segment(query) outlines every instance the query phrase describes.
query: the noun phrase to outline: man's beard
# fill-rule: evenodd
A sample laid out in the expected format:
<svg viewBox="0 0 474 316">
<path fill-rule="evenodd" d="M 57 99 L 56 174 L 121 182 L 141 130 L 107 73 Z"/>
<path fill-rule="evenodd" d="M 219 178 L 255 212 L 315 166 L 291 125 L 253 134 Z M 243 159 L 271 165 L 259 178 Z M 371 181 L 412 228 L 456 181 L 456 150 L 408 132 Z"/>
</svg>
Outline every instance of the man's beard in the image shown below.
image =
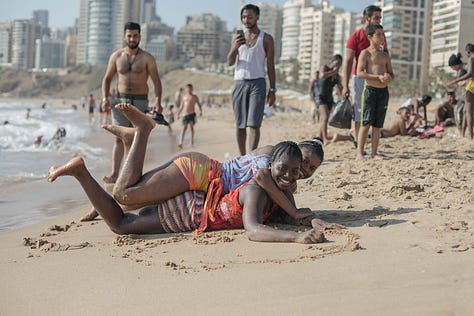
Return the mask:
<svg viewBox="0 0 474 316">
<path fill-rule="evenodd" d="M 138 48 L 139 44 L 139 41 L 138 43 L 130 42 L 128 44 L 127 42 L 127 47 L 131 49 L 134 49 Z"/>
</svg>

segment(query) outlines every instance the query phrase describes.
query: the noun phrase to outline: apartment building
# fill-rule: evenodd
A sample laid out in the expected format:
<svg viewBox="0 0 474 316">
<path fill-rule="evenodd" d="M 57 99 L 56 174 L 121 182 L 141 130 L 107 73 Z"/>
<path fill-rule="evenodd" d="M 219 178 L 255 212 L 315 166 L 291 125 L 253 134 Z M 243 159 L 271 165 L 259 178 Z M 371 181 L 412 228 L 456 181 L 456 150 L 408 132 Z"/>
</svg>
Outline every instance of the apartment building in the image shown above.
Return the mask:
<svg viewBox="0 0 474 316">
<path fill-rule="evenodd" d="M 41 26 L 37 24 L 31 19 L 22 19 L 20 20 L 14 20 L 12 24 L 12 46 L 11 63 L 13 68 L 20 69 L 30 69 L 34 67 L 35 45 L 35 41 L 41 37 Z"/>
<path fill-rule="evenodd" d="M 140 17 L 141 13 L 140 6 L 143 0 L 80 0 L 80 12 L 78 26 L 77 49 L 77 64 L 101 65 L 106 64 L 111 53 L 115 50 L 123 47 L 123 28 L 125 23 L 131 21 L 140 23 Z"/>
<path fill-rule="evenodd" d="M 283 18 L 282 21 L 282 36 L 281 40 L 282 44 L 280 61 L 284 62 L 288 62 L 298 58 L 299 50 L 300 27 L 301 15 L 301 10 L 313 6 L 311 0 L 290 0 L 284 3 L 282 13 Z"/>
<path fill-rule="evenodd" d="M 11 65 L 11 60 L 12 38 L 12 24 L 9 22 L 3 22 L 1 23 L 0 24 L 0 66 L 7 66 Z"/>
<path fill-rule="evenodd" d="M 449 57 L 453 54 L 460 52 L 464 54 L 465 44 L 474 42 L 473 32 L 474 28 L 474 0 L 433 0 L 432 17 L 430 58 L 429 65 L 430 69 L 439 68 L 449 70 L 448 63 Z"/>
<path fill-rule="evenodd" d="M 334 54 L 335 24 L 337 14 L 345 11 L 330 5 L 329 1 L 320 1 L 317 5 L 300 9 L 300 34 L 298 40 L 298 60 L 299 64 L 298 81 L 305 82 L 311 79 L 313 73 L 331 60 Z"/>
<path fill-rule="evenodd" d="M 230 41 L 225 39 L 230 36 L 226 29 L 226 23 L 217 16 L 210 13 L 205 13 L 201 15 L 187 18 L 186 25 L 181 28 L 177 33 L 176 46 L 177 44 L 177 59 L 184 61 L 201 61 L 205 62 L 216 61 L 224 61 L 227 53 L 230 48 Z"/>
</svg>

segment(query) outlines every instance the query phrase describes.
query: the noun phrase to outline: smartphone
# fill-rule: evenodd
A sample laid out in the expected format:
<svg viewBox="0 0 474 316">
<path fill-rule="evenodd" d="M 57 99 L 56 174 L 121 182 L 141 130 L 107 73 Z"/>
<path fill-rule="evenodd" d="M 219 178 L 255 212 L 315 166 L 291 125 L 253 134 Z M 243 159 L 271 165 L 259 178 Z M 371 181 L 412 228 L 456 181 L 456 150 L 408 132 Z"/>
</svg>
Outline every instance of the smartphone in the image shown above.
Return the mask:
<svg viewBox="0 0 474 316">
<path fill-rule="evenodd" d="M 243 37 L 244 37 L 244 31 L 242 30 L 237 30 L 236 33 L 238 36 Z"/>
</svg>

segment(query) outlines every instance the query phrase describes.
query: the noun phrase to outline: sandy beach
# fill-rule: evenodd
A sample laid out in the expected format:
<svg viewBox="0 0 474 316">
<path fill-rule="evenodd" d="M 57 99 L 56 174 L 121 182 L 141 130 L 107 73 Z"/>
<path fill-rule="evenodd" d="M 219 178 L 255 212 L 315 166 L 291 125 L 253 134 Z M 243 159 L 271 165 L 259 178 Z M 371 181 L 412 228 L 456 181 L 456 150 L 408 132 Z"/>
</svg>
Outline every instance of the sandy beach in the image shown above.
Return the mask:
<svg viewBox="0 0 474 316">
<path fill-rule="evenodd" d="M 113 233 L 101 219 L 85 223 L 77 221 L 90 207 L 86 201 L 73 213 L 66 212 L 69 206 L 61 202 L 56 206 L 65 210 L 65 216 L 2 234 L 0 241 L 0 315 L 342 315 L 472 315 L 474 286 L 474 212 L 473 174 L 474 143 L 457 135 L 454 127 L 431 138 L 397 137 L 380 140 L 380 151 L 388 157 L 384 160 L 355 161 L 355 150 L 351 142 L 338 142 L 325 147 L 325 161 L 312 178 L 300 181 L 295 199 L 298 207 L 311 207 L 324 220 L 345 225 L 348 229 L 326 232 L 327 242 L 312 245 L 250 242 L 242 230 L 213 232 L 201 234 L 119 236 Z M 204 116 L 198 119 L 194 149 L 185 139 L 183 151 L 196 150 L 219 160 L 237 154 L 233 116 L 230 108 L 214 109 L 204 108 Z M 312 124 L 308 114 L 296 112 L 277 112 L 263 122 L 260 145 L 272 144 L 284 140 L 302 141 L 316 135 L 317 126 Z M 168 137 L 165 127 L 158 126 L 151 135 L 145 170 L 153 168 L 169 159 L 177 150 L 175 139 L 181 127 L 179 121 L 173 125 L 174 134 Z M 92 143 L 112 147 L 111 137 L 104 131 L 95 133 Z M 53 196 L 67 180 L 63 177 L 48 185 Z M 107 169 L 94 170 L 93 176 L 99 180 Z M 392 106 L 388 120 L 394 115 Z M 330 128 L 330 134 L 338 130 Z"/>
</svg>

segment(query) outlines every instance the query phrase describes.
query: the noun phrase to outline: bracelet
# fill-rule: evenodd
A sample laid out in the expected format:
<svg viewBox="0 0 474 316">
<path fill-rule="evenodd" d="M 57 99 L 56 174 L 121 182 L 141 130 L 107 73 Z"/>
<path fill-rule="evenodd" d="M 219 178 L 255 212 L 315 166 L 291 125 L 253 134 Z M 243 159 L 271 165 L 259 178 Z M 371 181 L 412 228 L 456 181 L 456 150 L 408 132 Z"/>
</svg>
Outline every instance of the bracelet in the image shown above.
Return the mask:
<svg viewBox="0 0 474 316">
<path fill-rule="evenodd" d="M 104 102 L 108 101 L 108 98 L 104 97 L 102 100 L 102 102 Z"/>
<path fill-rule="evenodd" d="M 269 89 L 269 93 L 274 93 L 278 90 L 274 87 L 272 87 Z"/>
</svg>

